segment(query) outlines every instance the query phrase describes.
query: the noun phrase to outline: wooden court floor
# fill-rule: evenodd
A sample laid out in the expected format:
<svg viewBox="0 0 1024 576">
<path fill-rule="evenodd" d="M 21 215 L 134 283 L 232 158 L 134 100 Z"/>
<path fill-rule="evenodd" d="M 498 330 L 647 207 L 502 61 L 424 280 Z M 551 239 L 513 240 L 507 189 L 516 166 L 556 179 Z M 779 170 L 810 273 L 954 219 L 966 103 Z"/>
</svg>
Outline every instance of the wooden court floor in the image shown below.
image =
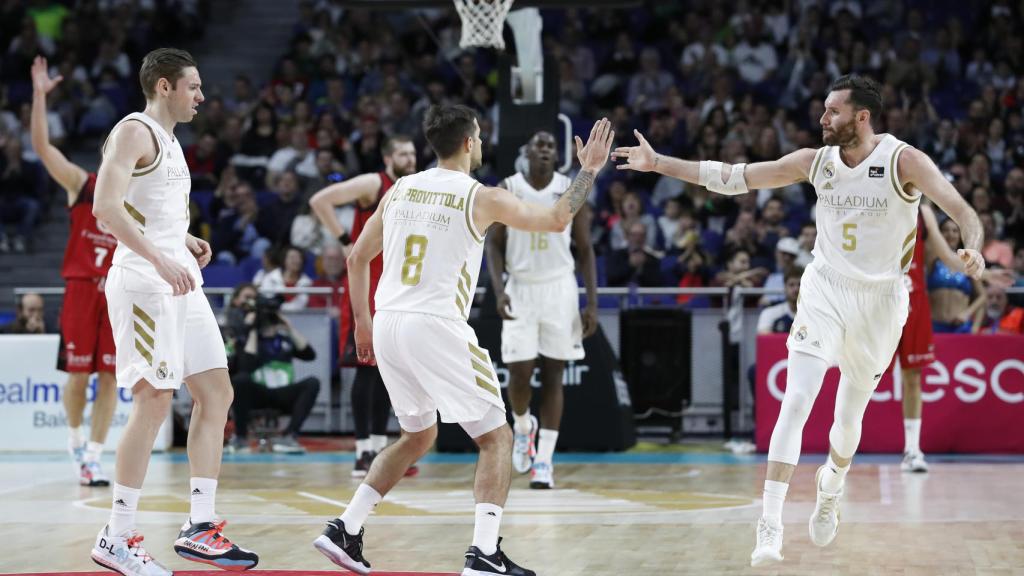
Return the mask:
<svg viewBox="0 0 1024 576">
<path fill-rule="evenodd" d="M 561 454 L 556 457 L 557 491 L 529 491 L 527 477 L 516 477 L 503 524 L 504 548 L 513 559 L 545 576 L 774 574 L 839 575 L 1024 575 L 1024 459 L 932 457 L 933 469 L 929 475 L 905 475 L 894 457 L 862 456 L 849 475 L 839 536 L 828 549 L 815 548 L 809 541 L 806 522 L 813 508 L 813 473 L 822 456 L 806 455 L 792 486 L 785 513 L 785 562 L 771 569 L 749 569 L 764 469 L 764 458 L 712 453 L 641 453 L 603 455 Z M 226 456 L 218 496 L 218 513 L 230 522 L 226 534 L 262 555 L 259 570 L 281 570 L 293 575 L 332 571 L 334 567 L 310 547 L 326 519 L 338 514 L 358 483 L 350 478 L 351 458 L 348 454 L 316 453 L 303 456 Z M 70 465 L 59 455 L 0 454 L 0 574 L 95 572 L 88 555 L 96 533 L 108 516 L 109 489 L 81 488 L 74 483 Z M 458 573 L 472 534 L 472 455 L 428 455 L 419 477 L 403 481 L 367 523 L 365 554 L 377 573 Z M 187 464 L 182 453 L 155 455 L 144 489 L 139 519 L 149 552 L 174 570 L 191 571 L 202 569 L 173 555 L 171 544 L 188 509 Z"/>
</svg>

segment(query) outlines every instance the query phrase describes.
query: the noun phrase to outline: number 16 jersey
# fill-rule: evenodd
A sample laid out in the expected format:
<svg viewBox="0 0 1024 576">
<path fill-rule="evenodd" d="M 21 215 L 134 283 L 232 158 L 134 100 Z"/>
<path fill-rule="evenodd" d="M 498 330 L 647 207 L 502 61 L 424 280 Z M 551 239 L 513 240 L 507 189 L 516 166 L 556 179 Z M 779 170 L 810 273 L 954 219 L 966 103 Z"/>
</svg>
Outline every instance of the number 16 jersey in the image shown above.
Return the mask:
<svg viewBox="0 0 1024 576">
<path fill-rule="evenodd" d="M 422 313 L 451 319 L 466 320 L 473 300 L 483 252 L 483 236 L 472 221 L 472 212 L 476 194 L 481 184 L 467 174 L 442 168 L 433 168 L 399 179 L 393 186 L 387 196 L 383 213 L 383 271 L 375 296 L 376 310 Z"/>
</svg>

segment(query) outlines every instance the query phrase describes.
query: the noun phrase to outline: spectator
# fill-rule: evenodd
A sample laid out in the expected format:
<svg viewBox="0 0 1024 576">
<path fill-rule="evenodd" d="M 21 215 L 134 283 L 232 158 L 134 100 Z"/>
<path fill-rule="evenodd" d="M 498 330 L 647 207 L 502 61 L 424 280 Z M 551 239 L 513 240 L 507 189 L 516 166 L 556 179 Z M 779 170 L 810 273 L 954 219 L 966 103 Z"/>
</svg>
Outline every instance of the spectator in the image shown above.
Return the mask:
<svg viewBox="0 0 1024 576">
<path fill-rule="evenodd" d="M 336 243 L 330 243 L 324 247 L 321 256 L 321 263 L 323 271 L 313 282 L 314 287 L 327 287 L 332 289 L 331 295 L 317 294 L 310 295 L 308 308 L 328 308 L 329 315 L 333 318 L 337 318 L 340 314 L 342 295 L 339 291 L 344 285 L 347 270 L 345 257 L 341 246 Z"/>
<path fill-rule="evenodd" d="M 1004 268 L 1011 268 L 1013 264 L 1013 252 L 1009 243 L 1000 239 L 996 227 L 997 226 L 995 217 L 992 211 L 979 212 L 979 216 L 982 226 L 985 240 L 982 251 L 983 256 L 987 262 L 994 263 Z"/>
<path fill-rule="evenodd" d="M 801 228 L 800 235 L 798 239 L 800 251 L 795 264 L 803 269 L 813 261 L 813 257 L 812 252 L 816 243 L 817 229 L 816 224 L 812 222 L 807 222 Z"/>
<path fill-rule="evenodd" d="M 751 268 L 751 256 L 748 251 L 741 248 L 732 251 L 727 260 L 726 268 L 718 273 L 714 278 L 713 285 L 730 288 L 739 286 L 746 287 L 754 287 L 760 285 L 768 273 L 767 269 L 759 267 Z"/>
<path fill-rule="evenodd" d="M 636 112 L 651 112 L 666 109 L 665 95 L 674 83 L 671 75 L 661 69 L 660 55 L 655 48 L 646 48 L 641 52 L 640 70 L 633 75 L 630 80 L 627 101 L 628 105 Z"/>
<path fill-rule="evenodd" d="M 610 245 L 612 250 L 620 250 L 628 247 L 627 230 L 637 221 L 643 223 L 646 236 L 644 244 L 652 249 L 657 243 L 657 223 L 652 215 L 643 212 L 643 201 L 639 193 L 632 191 L 626 193 L 622 201 L 621 218 L 617 219 L 611 227 L 610 236 Z"/>
<path fill-rule="evenodd" d="M 261 211 L 255 225 L 262 237 L 267 238 L 274 246 L 283 246 L 289 241 L 294 220 L 306 203 L 301 194 L 301 184 L 298 173 L 292 171 L 286 171 L 278 178 L 276 186 L 273 190 L 276 198 Z"/>
<path fill-rule="evenodd" d="M 1007 298 L 1006 289 L 997 283 L 992 283 L 987 286 L 986 292 L 987 300 L 986 313 L 982 325 L 981 331 L 988 333 L 1011 334 L 1024 334 L 1024 308 L 1011 306 Z"/>
<path fill-rule="evenodd" d="M 258 284 L 259 290 L 263 293 L 272 295 L 277 294 L 284 288 L 303 288 L 312 286 L 314 282 L 304 273 L 305 255 L 300 249 L 290 246 L 284 249 L 284 263 L 282 267 L 273 270 L 266 274 Z M 308 293 L 291 293 L 284 295 L 284 302 L 281 306 L 282 310 L 290 312 L 305 309 L 308 303 L 309 297 Z"/>
<path fill-rule="evenodd" d="M 19 301 L 15 320 L 0 328 L 0 333 L 9 334 L 42 334 L 47 333 L 44 300 L 38 293 L 25 293 Z"/>
<path fill-rule="evenodd" d="M 24 253 L 27 248 L 27 243 L 37 222 L 41 208 L 36 185 L 37 179 L 34 166 L 25 163 L 22 158 L 22 148 L 20 140 L 16 138 L 8 138 L 0 162 L 0 253 L 6 253 L 12 250 L 18 253 Z M 16 224 L 14 234 L 8 233 L 8 224 Z"/>
<path fill-rule="evenodd" d="M 224 194 L 223 205 L 216 215 L 211 234 L 211 246 L 219 263 L 234 264 L 249 256 L 261 257 L 270 245 L 268 240 L 260 236 L 256 226 L 260 211 L 251 186 L 242 180 L 229 187 Z"/>
<path fill-rule="evenodd" d="M 192 181 L 192 190 L 212 190 L 216 188 L 218 180 L 218 176 L 224 168 L 224 159 L 218 155 L 218 142 L 216 134 L 212 132 L 204 132 L 196 143 L 187 147 L 185 151 L 185 155 Z"/>
<path fill-rule="evenodd" d="M 267 162 L 266 186 L 271 189 L 276 189 L 283 174 L 287 172 L 294 172 L 308 178 L 316 178 L 317 176 L 315 152 L 309 148 L 309 140 L 306 125 L 295 125 L 289 131 L 289 145 L 276 150 Z"/>
<path fill-rule="evenodd" d="M 758 334 L 785 333 L 789 332 L 796 316 L 800 285 L 803 269 L 796 267 L 791 267 L 785 275 L 784 284 L 784 301 L 778 303 L 763 309 L 758 319 L 757 330 Z"/>
<path fill-rule="evenodd" d="M 792 238 L 786 237 L 778 241 L 775 248 L 775 270 L 767 276 L 764 286 L 765 290 L 773 290 L 784 291 L 786 281 L 785 279 L 793 269 L 797 268 L 796 261 L 800 254 L 800 246 L 798 241 Z M 761 304 L 766 305 L 775 304 L 785 299 L 785 294 L 767 294 L 762 297 Z"/>
<path fill-rule="evenodd" d="M 320 387 L 320 381 L 312 375 L 296 382 L 292 359 L 311 361 L 316 358 L 316 352 L 288 319 L 274 308 L 274 301 L 257 297 L 256 301 L 249 300 L 242 303 L 245 311 L 244 325 L 247 330 L 245 339 L 236 341 L 231 347 L 238 351 L 231 363 L 234 367 L 231 379 L 235 392 L 233 407 L 236 431 L 232 446 L 235 452 L 249 451 L 248 431 L 252 411 L 258 409 L 275 409 L 290 415 L 288 426 L 281 435 L 272 440 L 273 452 L 300 454 L 306 452 L 297 439 L 302 427 L 314 407 Z"/>
<path fill-rule="evenodd" d="M 627 236 L 627 243 L 626 247 L 613 251 L 609 257 L 607 275 L 609 286 L 620 286 L 635 285 L 643 287 L 654 287 L 662 285 L 659 262 L 662 255 L 653 249 L 646 241 L 649 236 L 646 225 L 642 220 L 636 219 L 629 226 Z"/>
</svg>

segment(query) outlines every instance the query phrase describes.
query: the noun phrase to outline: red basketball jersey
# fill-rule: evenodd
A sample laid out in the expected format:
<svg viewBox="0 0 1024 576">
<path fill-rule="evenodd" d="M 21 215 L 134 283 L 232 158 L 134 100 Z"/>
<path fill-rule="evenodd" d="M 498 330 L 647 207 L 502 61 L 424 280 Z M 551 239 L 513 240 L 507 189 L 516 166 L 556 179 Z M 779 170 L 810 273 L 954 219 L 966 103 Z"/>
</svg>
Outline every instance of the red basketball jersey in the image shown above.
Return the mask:
<svg viewBox="0 0 1024 576">
<path fill-rule="evenodd" d="M 910 293 L 926 294 L 925 269 L 925 261 L 924 246 L 927 233 L 921 216 L 919 214 L 916 235 L 916 240 L 911 264 L 906 276 L 909 280 L 907 287 Z"/>
<path fill-rule="evenodd" d="M 95 187 L 97 175 L 90 172 L 74 204 L 69 208 L 71 228 L 62 266 L 62 278 L 67 279 L 90 279 L 106 276 L 110 267 L 117 240 L 104 229 L 92 213 Z"/>
<path fill-rule="evenodd" d="M 343 283 L 345 289 L 341 308 L 339 348 L 342 365 L 349 366 L 360 365 L 354 354 L 354 338 L 350 335 L 354 329 L 353 315 L 349 292 L 348 275 L 346 274 Z M 366 223 L 376 210 L 382 198 L 391 187 L 394 182 L 384 170 L 379 173 L 381 183 L 375 201 L 371 206 L 364 208 L 357 206 L 350 233 L 351 241 L 356 242 Z M 381 253 L 370 262 L 370 284 L 369 301 L 371 314 L 375 313 L 374 296 L 383 271 L 383 259 Z"/>
</svg>

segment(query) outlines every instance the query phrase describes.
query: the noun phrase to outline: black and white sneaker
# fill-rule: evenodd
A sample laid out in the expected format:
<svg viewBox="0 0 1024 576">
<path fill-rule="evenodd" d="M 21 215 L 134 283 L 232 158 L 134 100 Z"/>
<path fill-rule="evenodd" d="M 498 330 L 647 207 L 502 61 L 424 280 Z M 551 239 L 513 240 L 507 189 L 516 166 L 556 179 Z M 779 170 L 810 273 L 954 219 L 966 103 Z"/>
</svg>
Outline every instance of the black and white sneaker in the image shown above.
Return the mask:
<svg viewBox="0 0 1024 576">
<path fill-rule="evenodd" d="M 327 522 L 327 526 L 321 535 L 313 543 L 314 547 L 335 564 L 346 569 L 362 575 L 370 574 L 370 564 L 362 555 L 364 529 L 360 530 L 359 534 L 354 536 L 349 534 L 345 531 L 344 524 L 340 519 L 335 518 Z"/>
<path fill-rule="evenodd" d="M 500 548 L 501 538 L 499 538 L 497 549 L 493 555 L 484 555 L 476 546 L 471 546 L 465 554 L 466 560 L 461 576 L 537 576 L 534 571 L 520 567 L 511 561 Z"/>
</svg>

